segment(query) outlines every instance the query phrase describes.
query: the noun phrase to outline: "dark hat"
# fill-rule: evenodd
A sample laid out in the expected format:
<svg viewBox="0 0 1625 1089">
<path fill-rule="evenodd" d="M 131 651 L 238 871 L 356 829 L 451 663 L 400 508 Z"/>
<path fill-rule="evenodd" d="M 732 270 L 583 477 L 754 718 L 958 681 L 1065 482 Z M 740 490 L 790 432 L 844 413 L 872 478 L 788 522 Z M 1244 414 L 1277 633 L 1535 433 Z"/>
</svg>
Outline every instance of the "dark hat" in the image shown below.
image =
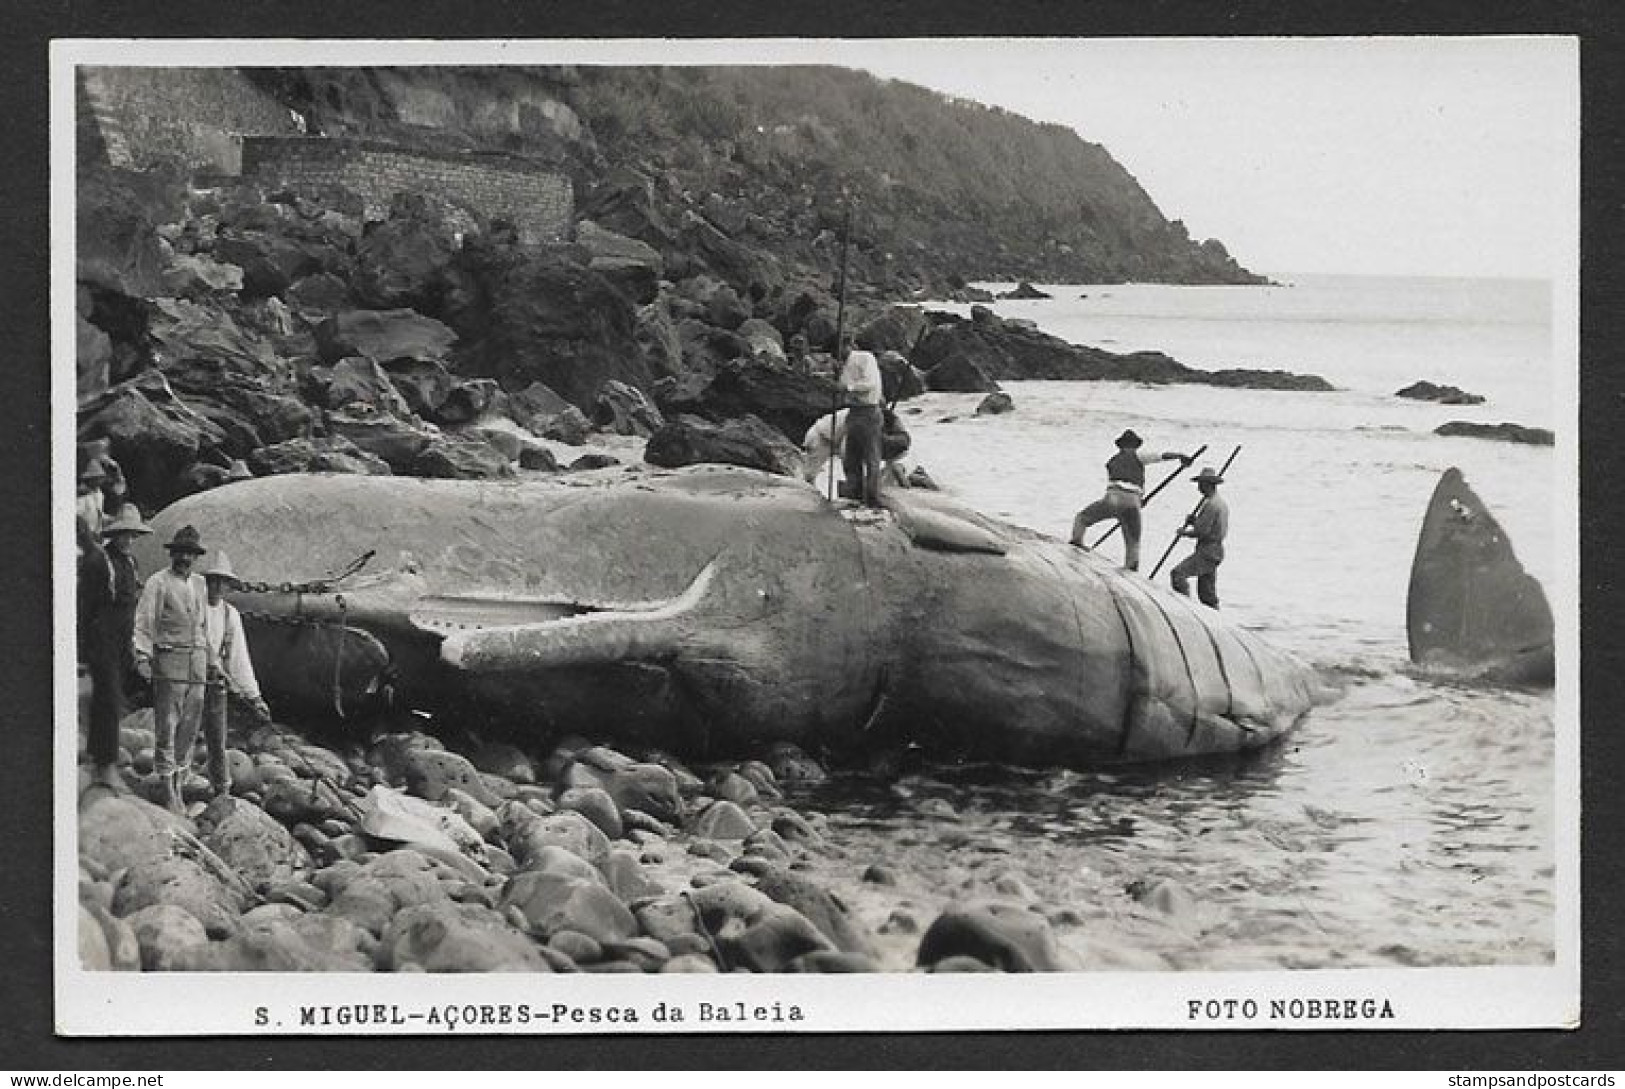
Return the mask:
<svg viewBox="0 0 1625 1089">
<path fill-rule="evenodd" d="M 1217 485 L 1223 482 L 1223 478 L 1209 466 L 1203 468 L 1197 476 L 1193 478 L 1193 482 L 1199 485 L 1205 483 Z"/>
<path fill-rule="evenodd" d="M 1123 447 L 1139 447 L 1143 444 L 1143 440 L 1131 429 L 1127 429 L 1116 439 L 1116 445 Z"/>
<path fill-rule="evenodd" d="M 171 541 L 164 546 L 171 552 L 190 552 L 197 555 L 205 554 L 208 550 L 201 546 L 198 532 L 192 525 L 186 525 L 177 531 Z"/>
</svg>

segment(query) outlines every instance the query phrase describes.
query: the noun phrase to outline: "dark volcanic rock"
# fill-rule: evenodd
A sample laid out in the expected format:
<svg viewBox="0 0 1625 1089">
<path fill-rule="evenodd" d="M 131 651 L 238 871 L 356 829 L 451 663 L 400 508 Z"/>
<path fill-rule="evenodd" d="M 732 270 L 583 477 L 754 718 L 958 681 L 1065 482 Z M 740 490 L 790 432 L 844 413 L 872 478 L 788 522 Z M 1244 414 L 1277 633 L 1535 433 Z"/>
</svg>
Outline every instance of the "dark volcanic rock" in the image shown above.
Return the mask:
<svg viewBox="0 0 1625 1089">
<path fill-rule="evenodd" d="M 925 314 L 918 306 L 893 306 L 861 327 L 854 338 L 859 347 L 875 352 L 894 351 L 906 354 L 910 352 L 927 327 Z"/>
<path fill-rule="evenodd" d="M 329 433 L 347 439 L 360 449 L 381 459 L 397 474 L 412 475 L 417 456 L 437 438 L 433 432 L 388 415 L 361 414 L 345 410 L 326 413 L 326 421 Z"/>
<path fill-rule="evenodd" d="M 408 411 L 428 419 L 433 419 L 450 394 L 455 380 L 443 363 L 434 359 L 401 358 L 384 363 L 383 368 L 396 389 L 404 399 Z"/>
<path fill-rule="evenodd" d="M 391 475 L 391 466 L 381 458 L 363 451 L 343 437 L 333 436 L 318 439 L 297 438 L 259 448 L 248 455 L 248 463 L 256 475 L 272 475 L 285 473 L 330 472 L 369 475 Z"/>
<path fill-rule="evenodd" d="M 1472 405 L 1485 403 L 1484 396 L 1469 393 L 1455 386 L 1441 386 L 1425 380 L 1421 380 L 1395 392 L 1395 396 L 1409 399 L 1420 400 L 1452 405 Z"/>
<path fill-rule="evenodd" d="M 493 377 L 512 390 L 540 381 L 584 411 L 591 410 L 600 387 L 608 380 L 615 380 L 646 390 L 654 380 L 635 336 L 635 305 L 600 274 L 572 261 L 567 253 L 486 243 L 465 245 L 453 267 L 456 285 L 446 298 L 447 321 L 465 338 L 458 357 L 463 373 Z"/>
<path fill-rule="evenodd" d="M 588 267 L 602 276 L 630 299 L 641 304 L 652 302 L 658 293 L 664 267 L 659 251 L 645 242 L 604 228 L 589 220 L 583 220 L 576 225 L 576 241 L 591 254 Z"/>
<path fill-rule="evenodd" d="M 153 297 L 165 293 L 163 273 L 167 260 L 157 232 L 158 226 L 178 221 L 183 213 L 186 188 L 181 176 L 167 171 L 138 172 L 109 167 L 80 168 L 76 181 L 76 278 L 128 297 Z"/>
<path fill-rule="evenodd" d="M 696 374 L 673 383 L 662 382 L 656 389 L 657 401 L 665 412 L 676 414 L 688 413 L 716 421 L 755 415 L 797 443 L 814 421 L 831 411 L 837 389 L 831 380 L 797 371 L 786 364 L 751 358 L 734 360 L 717 366 L 710 374 Z"/>
<path fill-rule="evenodd" d="M 1026 281 L 1022 281 L 1012 290 L 998 294 L 997 298 L 1003 300 L 1036 300 L 1049 299 L 1053 296 L 1036 288 Z"/>
<path fill-rule="evenodd" d="M 512 475 L 512 467 L 506 455 L 484 440 L 472 438 L 445 436 L 432 442 L 415 456 L 411 469 L 411 475 L 450 479 L 493 479 Z"/>
<path fill-rule="evenodd" d="M 659 409 L 645 397 L 641 391 L 618 381 L 610 380 L 603 384 L 593 406 L 593 423 L 604 430 L 623 435 L 649 436 L 658 431 L 665 422 Z"/>
<path fill-rule="evenodd" d="M 977 415 L 993 415 L 1007 413 L 1014 410 L 1014 402 L 1008 394 L 1001 391 L 987 394 L 977 406 L 975 411 Z"/>
<path fill-rule="evenodd" d="M 1534 428 L 1507 422 L 1488 424 L 1465 421 L 1450 421 L 1437 428 L 1434 433 L 1441 436 L 1470 437 L 1532 445 L 1555 445 L 1555 435 L 1550 429 Z"/>
<path fill-rule="evenodd" d="M 443 359 L 457 339 L 457 334 L 440 322 L 409 309 L 363 310 L 348 311 L 325 320 L 316 328 L 316 343 L 324 361 L 333 362 L 349 356 L 364 355 L 382 363 L 400 359 Z"/>
<path fill-rule="evenodd" d="M 997 392 L 1000 388 L 998 384 L 975 358 L 966 353 L 952 353 L 925 372 L 927 386 L 933 390 L 951 392 Z"/>
<path fill-rule="evenodd" d="M 222 446 L 227 438 L 221 429 L 174 398 L 158 372 L 149 372 L 111 389 L 81 410 L 77 439 L 82 442 L 106 438 L 113 457 L 123 466 L 130 489 L 149 503 L 163 504 L 182 494 L 177 481 L 181 473 L 205 451 Z"/>
<path fill-rule="evenodd" d="M 445 273 L 459 247 L 452 227 L 432 204 L 420 196 L 403 192 L 395 195 L 386 221 L 369 224 L 355 251 L 355 268 L 349 284 L 352 292 L 365 307 L 382 310 L 409 308 L 426 311 L 435 309 L 445 287 Z"/>
<path fill-rule="evenodd" d="M 800 472 L 802 460 L 800 450 L 780 432 L 753 415 L 727 420 L 719 424 L 685 413 L 668 421 L 650 440 L 643 456 L 648 463 L 665 468 L 674 468 L 704 462 L 732 464 L 786 476 L 796 476 Z"/>
<path fill-rule="evenodd" d="M 371 406 L 372 410 L 399 416 L 406 416 L 410 411 L 405 399 L 379 364 L 368 357 L 356 356 L 340 360 L 332 368 L 326 390 L 327 408 L 339 409 L 357 402 Z"/>
</svg>

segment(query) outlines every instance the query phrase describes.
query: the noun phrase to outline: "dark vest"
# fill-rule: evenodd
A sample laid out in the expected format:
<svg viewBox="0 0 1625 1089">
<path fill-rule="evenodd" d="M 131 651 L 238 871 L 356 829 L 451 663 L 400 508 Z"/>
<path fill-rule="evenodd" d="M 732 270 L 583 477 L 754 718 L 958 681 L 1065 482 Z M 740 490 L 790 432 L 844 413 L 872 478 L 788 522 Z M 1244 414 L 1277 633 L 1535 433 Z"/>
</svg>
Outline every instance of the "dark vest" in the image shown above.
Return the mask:
<svg viewBox="0 0 1625 1089">
<path fill-rule="evenodd" d="M 1145 479 L 1145 467 L 1135 450 L 1123 449 L 1110 458 L 1106 464 L 1109 480 L 1121 481 L 1143 487 Z"/>
</svg>

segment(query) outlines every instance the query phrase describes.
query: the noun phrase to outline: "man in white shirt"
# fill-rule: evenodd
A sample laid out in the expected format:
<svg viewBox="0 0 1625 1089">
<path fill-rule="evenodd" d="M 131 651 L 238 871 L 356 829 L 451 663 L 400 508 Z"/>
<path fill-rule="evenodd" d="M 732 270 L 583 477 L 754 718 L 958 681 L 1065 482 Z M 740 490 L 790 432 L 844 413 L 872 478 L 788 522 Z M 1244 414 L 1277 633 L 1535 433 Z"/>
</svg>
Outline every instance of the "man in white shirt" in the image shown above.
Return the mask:
<svg viewBox="0 0 1625 1089">
<path fill-rule="evenodd" d="M 207 591 L 204 579 L 191 571 L 198 556 L 205 554 L 196 529 L 188 524 L 177 531 L 166 547 L 170 554 L 170 566 L 153 574 L 144 585 L 136 609 L 131 645 L 137 674 L 152 682 L 155 733 L 154 764 L 159 803 L 174 812 L 183 812 L 181 789 L 185 768 L 176 764 L 177 753 L 189 758 L 201 721 L 209 658 L 205 622 Z"/>
<path fill-rule="evenodd" d="M 849 336 L 842 336 L 838 350 L 844 362 L 839 381 L 848 407 L 845 440 L 841 447 L 844 474 L 849 496 L 859 499 L 868 507 L 878 507 L 882 449 L 883 414 L 882 409 L 883 384 L 878 362 L 873 353 L 852 347 Z"/>
<path fill-rule="evenodd" d="M 259 717 L 268 721 L 271 714 L 260 694 L 239 612 L 222 595 L 239 581 L 223 550 L 206 563 L 202 573 L 207 585 L 205 625 L 209 662 L 204 701 L 202 729 L 208 756 L 208 777 L 215 796 L 230 793 L 231 779 L 226 757 L 227 709 L 229 695 L 235 694 L 247 702 Z"/>
</svg>

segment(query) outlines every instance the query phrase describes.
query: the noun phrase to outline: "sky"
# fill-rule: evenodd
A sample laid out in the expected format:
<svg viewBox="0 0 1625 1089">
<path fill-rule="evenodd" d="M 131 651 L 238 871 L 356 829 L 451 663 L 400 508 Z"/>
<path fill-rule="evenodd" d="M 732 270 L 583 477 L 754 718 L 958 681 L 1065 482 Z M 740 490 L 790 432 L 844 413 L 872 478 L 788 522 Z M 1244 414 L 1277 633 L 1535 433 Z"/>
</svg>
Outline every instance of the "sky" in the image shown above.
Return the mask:
<svg viewBox="0 0 1625 1089">
<path fill-rule="evenodd" d="M 1578 65 L 1573 41 L 1553 38 L 1221 39 L 1064 40 L 842 43 L 839 62 L 1072 128 L 1105 148 L 1132 173 L 1168 218 L 1183 220 L 1194 238 L 1219 238 L 1244 266 L 1268 274 L 1337 273 L 1554 278 L 1575 255 L 1578 194 Z"/>
</svg>

